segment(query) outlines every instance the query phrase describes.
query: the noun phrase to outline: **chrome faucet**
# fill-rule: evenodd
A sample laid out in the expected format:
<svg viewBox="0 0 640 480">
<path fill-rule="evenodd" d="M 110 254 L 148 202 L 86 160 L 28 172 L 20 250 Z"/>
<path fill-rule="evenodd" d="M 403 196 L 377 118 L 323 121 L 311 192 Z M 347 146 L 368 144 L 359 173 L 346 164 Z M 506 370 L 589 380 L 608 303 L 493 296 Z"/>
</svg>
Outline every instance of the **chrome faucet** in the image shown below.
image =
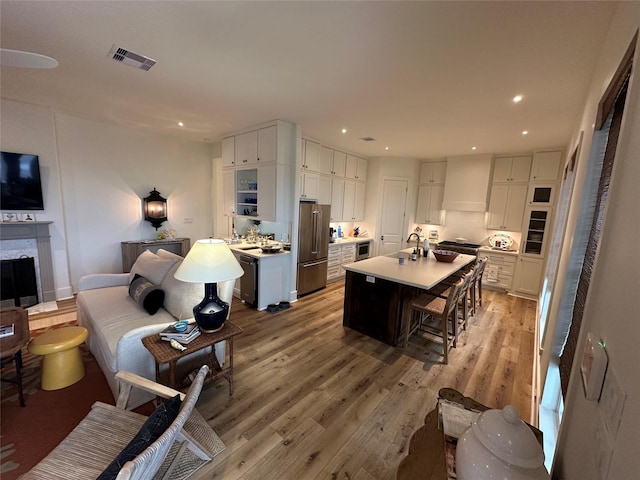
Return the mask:
<svg viewBox="0 0 640 480">
<path fill-rule="evenodd" d="M 415 236 L 416 236 L 416 253 L 419 253 L 419 251 L 420 235 L 414 232 L 410 234 L 406 241 L 408 243 L 409 243 L 412 237 Z"/>
</svg>

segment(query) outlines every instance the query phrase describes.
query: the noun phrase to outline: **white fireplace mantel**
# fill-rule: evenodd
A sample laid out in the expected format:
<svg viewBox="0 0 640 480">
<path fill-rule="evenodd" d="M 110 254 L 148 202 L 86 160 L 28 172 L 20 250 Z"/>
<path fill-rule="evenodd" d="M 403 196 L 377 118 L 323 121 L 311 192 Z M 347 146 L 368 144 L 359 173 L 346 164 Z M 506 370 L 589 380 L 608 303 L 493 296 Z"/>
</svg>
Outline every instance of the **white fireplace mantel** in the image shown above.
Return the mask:
<svg viewBox="0 0 640 480">
<path fill-rule="evenodd" d="M 50 240 L 49 225 L 53 222 L 47 221 L 38 221 L 36 222 L 0 222 L 0 240 L 36 239 L 38 254 L 38 265 L 40 273 L 42 296 L 42 302 L 56 301 L 53 265 Z"/>
</svg>

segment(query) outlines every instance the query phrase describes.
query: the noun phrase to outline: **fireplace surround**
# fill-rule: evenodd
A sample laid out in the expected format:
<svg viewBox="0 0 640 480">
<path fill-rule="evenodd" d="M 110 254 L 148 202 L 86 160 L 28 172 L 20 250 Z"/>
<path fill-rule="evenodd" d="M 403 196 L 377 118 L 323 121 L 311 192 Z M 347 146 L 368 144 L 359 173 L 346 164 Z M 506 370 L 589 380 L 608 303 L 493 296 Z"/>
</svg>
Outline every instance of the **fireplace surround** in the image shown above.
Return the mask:
<svg viewBox="0 0 640 480">
<path fill-rule="evenodd" d="M 42 302 L 56 301 L 53 265 L 51 249 L 49 226 L 52 222 L 48 221 L 38 221 L 36 222 L 4 222 L 0 223 L 0 240 L 22 240 L 35 239 L 37 244 L 38 260 L 37 268 L 40 275 L 40 284 L 42 295 Z"/>
</svg>

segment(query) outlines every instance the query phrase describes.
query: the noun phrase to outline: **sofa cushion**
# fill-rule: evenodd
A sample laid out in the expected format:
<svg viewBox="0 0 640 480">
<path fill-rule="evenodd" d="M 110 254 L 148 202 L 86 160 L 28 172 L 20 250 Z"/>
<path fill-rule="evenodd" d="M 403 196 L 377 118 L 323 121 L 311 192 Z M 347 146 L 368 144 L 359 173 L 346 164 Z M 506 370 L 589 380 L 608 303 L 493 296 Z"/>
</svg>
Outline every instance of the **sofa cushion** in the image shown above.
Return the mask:
<svg viewBox="0 0 640 480">
<path fill-rule="evenodd" d="M 98 476 L 96 480 L 114 480 L 126 462 L 135 458 L 160 437 L 176 418 L 179 412 L 181 401 L 180 396 L 176 395 L 175 397 L 168 399 L 157 407 L 155 411 L 150 415 L 134 437 L 104 471 Z"/>
<path fill-rule="evenodd" d="M 135 273 L 134 278 L 129 287 L 129 294 L 145 311 L 151 315 L 153 315 L 162 307 L 165 297 L 165 292 L 152 283 L 144 277 Z"/>
<path fill-rule="evenodd" d="M 181 261 L 185 258 L 184 257 L 164 249 L 158 249 L 156 253 L 159 257 L 166 259 L 172 259 L 177 261 Z"/>
<path fill-rule="evenodd" d="M 162 281 L 176 261 L 175 259 L 162 258 L 152 252 L 144 250 L 137 258 L 131 269 L 129 280 L 131 283 L 136 273 L 145 278 L 155 285 L 160 285 Z"/>
<path fill-rule="evenodd" d="M 82 315 L 90 334 L 87 340 L 90 349 L 96 358 L 102 358 L 101 365 L 103 369 L 108 366 L 108 370 L 115 373 L 119 368 L 117 361 L 117 348 L 120 341 L 138 329 L 153 330 L 145 334 L 150 335 L 158 332 L 177 319 L 162 307 L 154 316 L 147 315 L 141 308 L 128 294 L 128 286 L 118 286 L 79 292 L 77 298 L 79 317 Z M 139 338 L 131 338 L 131 343 L 141 347 L 153 364 L 153 359 L 143 346 Z M 121 355 L 126 356 L 128 351 L 124 350 Z"/>
<path fill-rule="evenodd" d="M 193 307 L 200 303 L 204 297 L 204 283 L 191 283 L 180 281 L 174 277 L 175 272 L 182 262 L 176 262 L 169 271 L 160 285 L 160 288 L 165 291 L 165 295 L 164 308 L 178 319 L 193 318 Z"/>
</svg>

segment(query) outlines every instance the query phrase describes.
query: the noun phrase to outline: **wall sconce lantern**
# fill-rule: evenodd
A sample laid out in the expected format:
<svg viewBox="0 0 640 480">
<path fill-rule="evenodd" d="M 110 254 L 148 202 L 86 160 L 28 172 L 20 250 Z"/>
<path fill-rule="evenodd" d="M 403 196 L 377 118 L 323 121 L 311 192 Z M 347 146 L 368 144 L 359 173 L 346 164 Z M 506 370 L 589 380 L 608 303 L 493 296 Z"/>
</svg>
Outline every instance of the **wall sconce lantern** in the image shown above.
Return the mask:
<svg viewBox="0 0 640 480">
<path fill-rule="evenodd" d="M 144 211 L 144 219 L 150 222 L 156 230 L 161 226 L 163 222 L 167 221 L 167 200 L 161 196 L 159 192 L 154 187 L 149 196 L 143 199 Z"/>
</svg>

